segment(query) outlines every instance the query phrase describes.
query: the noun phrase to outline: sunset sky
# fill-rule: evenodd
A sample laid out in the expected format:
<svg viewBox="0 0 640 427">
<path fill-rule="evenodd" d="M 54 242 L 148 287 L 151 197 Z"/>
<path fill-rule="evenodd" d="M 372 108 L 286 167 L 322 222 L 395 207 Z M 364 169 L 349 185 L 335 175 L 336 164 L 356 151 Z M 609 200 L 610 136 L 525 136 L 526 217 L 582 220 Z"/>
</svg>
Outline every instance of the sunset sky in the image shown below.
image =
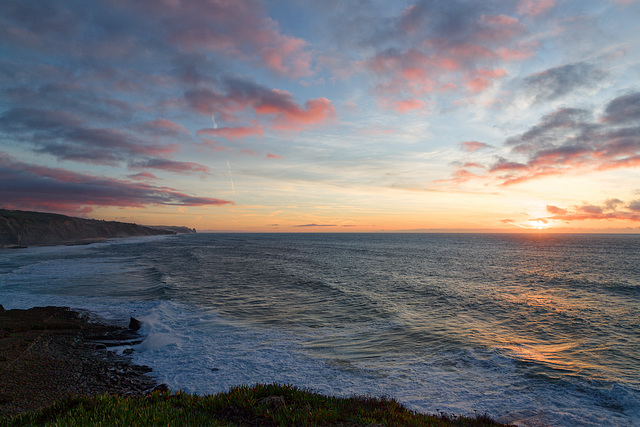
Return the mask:
<svg viewBox="0 0 640 427">
<path fill-rule="evenodd" d="M 75 216 L 149 224 L 184 225 L 202 230 L 235 231 L 313 231 L 500 230 L 504 231 L 553 230 L 640 231 L 640 2 L 632 0 L 377 1 L 141 0 L 2 0 L 0 17 L 0 203 L 4 208 L 56 212 Z"/>
</svg>

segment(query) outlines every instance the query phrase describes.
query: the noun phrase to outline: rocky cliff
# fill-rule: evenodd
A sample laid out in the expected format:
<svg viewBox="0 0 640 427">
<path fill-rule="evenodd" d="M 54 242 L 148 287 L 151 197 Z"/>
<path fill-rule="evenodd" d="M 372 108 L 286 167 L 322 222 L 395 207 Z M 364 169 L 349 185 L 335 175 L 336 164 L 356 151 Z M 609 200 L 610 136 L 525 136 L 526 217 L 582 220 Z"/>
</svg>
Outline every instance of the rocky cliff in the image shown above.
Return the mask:
<svg viewBox="0 0 640 427">
<path fill-rule="evenodd" d="M 88 241 L 122 237 L 176 234 L 176 231 L 149 227 L 128 223 L 76 218 L 57 214 L 0 209 L 0 246 L 19 246 L 79 243 Z"/>
</svg>

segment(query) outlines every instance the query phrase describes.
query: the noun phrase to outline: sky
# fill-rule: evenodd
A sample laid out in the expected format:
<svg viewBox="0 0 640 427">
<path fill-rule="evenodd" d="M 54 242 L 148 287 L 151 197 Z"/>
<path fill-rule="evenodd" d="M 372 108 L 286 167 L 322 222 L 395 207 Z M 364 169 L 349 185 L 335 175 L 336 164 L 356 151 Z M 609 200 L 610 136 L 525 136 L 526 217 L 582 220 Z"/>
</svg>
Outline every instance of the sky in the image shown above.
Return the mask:
<svg viewBox="0 0 640 427">
<path fill-rule="evenodd" d="M 350 232 L 458 230 L 640 232 L 640 0 L 426 0 L 422 1 L 250 0 L 3 0 L 0 17 L 0 204 L 3 208 L 42 211 L 152 225 L 185 225 L 200 230 L 262 232 Z"/>
</svg>

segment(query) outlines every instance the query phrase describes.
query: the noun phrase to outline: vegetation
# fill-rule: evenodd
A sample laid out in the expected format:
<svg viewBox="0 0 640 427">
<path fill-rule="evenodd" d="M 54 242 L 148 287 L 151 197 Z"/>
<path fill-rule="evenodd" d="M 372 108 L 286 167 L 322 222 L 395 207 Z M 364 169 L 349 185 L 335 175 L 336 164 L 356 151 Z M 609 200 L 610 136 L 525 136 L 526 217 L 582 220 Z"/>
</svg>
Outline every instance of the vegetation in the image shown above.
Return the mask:
<svg viewBox="0 0 640 427">
<path fill-rule="evenodd" d="M 85 397 L 70 397 L 38 412 L 23 414 L 13 418 L 0 419 L 0 426 L 46 425 L 71 426 L 99 425 L 104 426 L 167 425 L 193 425 L 226 426 L 230 425 L 285 426 L 295 425 L 314 426 L 372 426 L 376 425 L 393 426 L 494 426 L 499 425 L 486 416 L 471 418 L 443 415 L 425 415 L 410 411 L 393 399 L 362 397 L 341 398 L 324 396 L 286 385 L 265 385 L 259 384 L 251 387 L 245 386 L 233 388 L 228 392 L 215 395 L 199 396 L 183 393 L 159 392 L 143 397 L 127 397 L 108 395 L 93 398 Z"/>
</svg>

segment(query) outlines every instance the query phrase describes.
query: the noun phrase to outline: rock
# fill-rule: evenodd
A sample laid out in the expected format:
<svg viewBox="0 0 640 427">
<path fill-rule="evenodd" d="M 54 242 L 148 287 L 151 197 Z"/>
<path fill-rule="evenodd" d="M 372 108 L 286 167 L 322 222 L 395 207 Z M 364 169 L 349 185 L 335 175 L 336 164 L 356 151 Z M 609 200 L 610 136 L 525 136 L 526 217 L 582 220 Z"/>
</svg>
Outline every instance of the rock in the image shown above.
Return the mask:
<svg viewBox="0 0 640 427">
<path fill-rule="evenodd" d="M 129 329 L 124 329 L 118 330 L 111 331 L 98 335 L 88 337 L 88 340 L 96 344 L 102 344 L 108 347 L 126 346 L 125 345 L 131 346 L 142 343 L 145 338 L 134 331 Z"/>
<path fill-rule="evenodd" d="M 160 392 L 169 392 L 171 391 L 168 385 L 164 383 L 158 385 L 151 390 L 153 392 L 159 391 Z"/>
<path fill-rule="evenodd" d="M 211 369 L 212 372 L 216 372 L 219 371 L 219 368 L 214 368 L 216 367 L 212 368 Z"/>
<path fill-rule="evenodd" d="M 132 348 L 127 349 L 123 350 L 123 354 L 128 355 L 134 353 L 134 349 Z"/>
<path fill-rule="evenodd" d="M 5 310 L 0 313 L 0 334 L 6 332 L 10 336 L 0 340 L 0 418 L 47 407 L 70 394 L 78 395 L 99 396 L 105 393 L 142 396 L 157 384 L 153 378 L 146 375 L 152 368 L 132 364 L 129 356 L 118 355 L 112 352 L 95 349 L 107 345 L 90 340 L 91 337 L 107 338 L 138 335 L 126 328 L 90 322 L 89 318 L 66 308 L 52 307 L 39 307 L 26 310 Z"/>
<path fill-rule="evenodd" d="M 136 319 L 132 317 L 130 319 L 129 328 L 130 330 L 137 331 L 141 328 L 142 325 L 141 322 Z"/>
<path fill-rule="evenodd" d="M 0 304 L 0 312 L 5 311 L 4 307 Z"/>
</svg>

